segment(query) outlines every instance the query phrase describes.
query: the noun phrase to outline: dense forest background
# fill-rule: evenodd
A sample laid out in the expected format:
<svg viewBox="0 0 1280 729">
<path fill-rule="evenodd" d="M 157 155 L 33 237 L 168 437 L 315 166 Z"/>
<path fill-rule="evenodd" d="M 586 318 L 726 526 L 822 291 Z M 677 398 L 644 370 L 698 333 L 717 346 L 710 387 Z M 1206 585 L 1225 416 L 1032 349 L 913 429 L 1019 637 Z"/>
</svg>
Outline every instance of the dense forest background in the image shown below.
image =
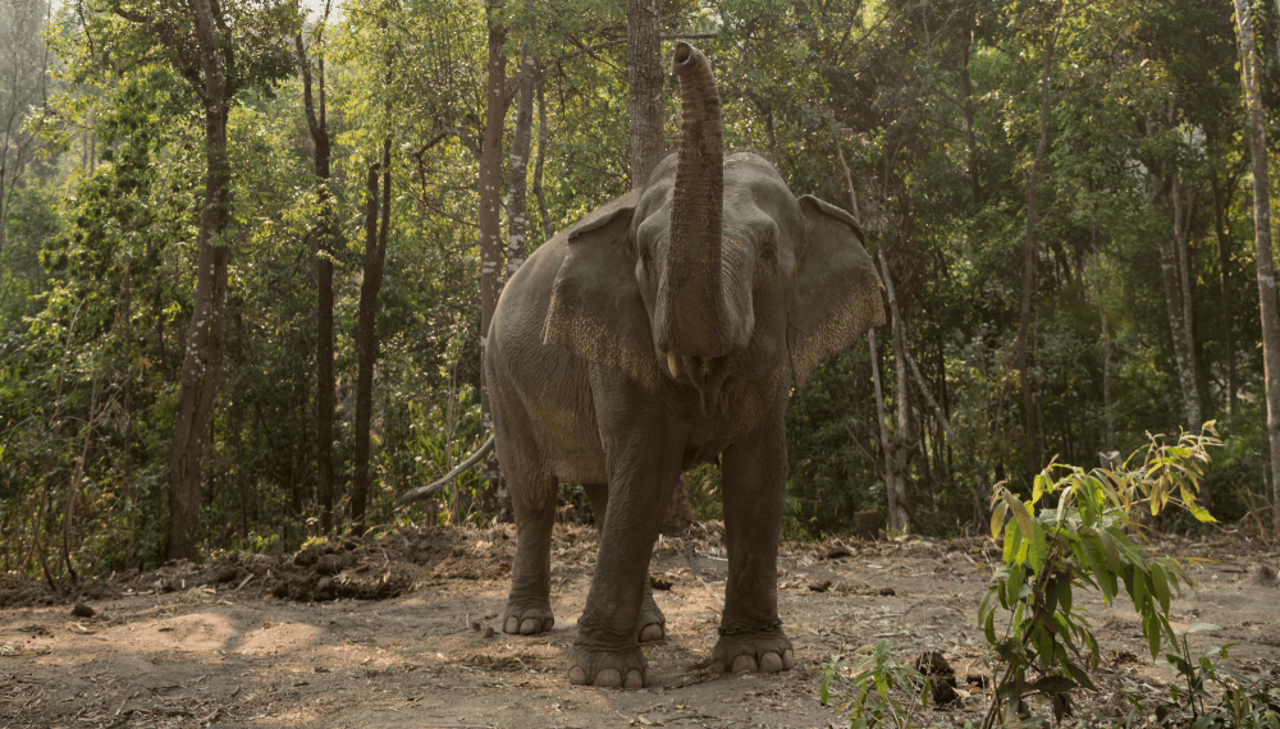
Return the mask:
<svg viewBox="0 0 1280 729">
<path fill-rule="evenodd" d="M 502 511 L 479 470 L 469 471 L 437 499 L 396 512 L 395 496 L 433 480 L 483 442 L 479 359 L 483 293 L 556 230 L 631 188 L 626 4 L 587 0 L 374 0 L 337 6 L 272 0 L 0 0 L 0 532 L 0 569 L 61 579 L 222 549 L 290 549 L 336 530 L 383 529 L 405 520 L 482 521 Z M 1102 452 L 1130 453 L 1158 433 L 1198 432 L 1211 420 L 1224 441 L 1202 479 L 1202 502 L 1223 522 L 1256 531 L 1271 525 L 1267 416 L 1247 125 L 1232 4 L 1187 0 L 662 0 L 659 16 L 665 60 L 675 37 L 692 39 L 711 59 L 724 100 L 727 144 L 770 156 L 792 188 L 849 208 L 862 222 L 893 297 L 893 324 L 823 364 L 789 408 L 788 537 L 851 532 L 858 512 L 875 509 L 892 528 L 941 537 L 984 525 L 993 483 L 1025 484 L 1052 459 L 1095 467 Z M 1276 109 L 1276 5 L 1253 6 L 1264 109 Z M 717 473 L 705 468 L 686 477 L 700 515 L 716 516 Z M 677 104 L 667 78 L 665 140 L 675 145 Z"/>
</svg>

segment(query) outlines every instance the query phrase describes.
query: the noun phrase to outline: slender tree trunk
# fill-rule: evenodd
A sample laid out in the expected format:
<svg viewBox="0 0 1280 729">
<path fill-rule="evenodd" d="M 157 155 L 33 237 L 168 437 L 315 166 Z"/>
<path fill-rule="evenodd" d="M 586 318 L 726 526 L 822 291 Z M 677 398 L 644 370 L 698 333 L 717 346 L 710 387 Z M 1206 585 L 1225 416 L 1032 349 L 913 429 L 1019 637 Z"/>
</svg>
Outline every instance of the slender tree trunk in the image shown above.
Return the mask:
<svg viewBox="0 0 1280 729">
<path fill-rule="evenodd" d="M 1153 165 L 1152 180 L 1156 201 L 1171 222 L 1171 236 L 1161 236 L 1159 244 L 1163 285 L 1166 302 L 1166 308 L 1184 406 L 1184 412 L 1189 432 L 1198 432 L 1202 422 L 1201 408 L 1197 385 L 1196 367 L 1190 319 L 1189 283 L 1185 269 L 1185 257 L 1178 252 L 1185 247 L 1187 239 L 1186 225 L 1182 219 L 1182 209 L 1176 172 L 1162 177 L 1158 166 Z"/>
<path fill-rule="evenodd" d="M 663 122 L 664 118 L 663 92 L 664 78 L 661 49 L 659 0 L 627 0 L 627 65 L 629 89 L 631 172 L 632 189 L 638 189 L 643 186 L 650 172 L 666 151 Z"/>
<path fill-rule="evenodd" d="M 1016 358 L 1023 401 L 1027 457 L 1027 482 L 1040 470 L 1039 431 L 1028 367 L 1027 352 L 1031 321 L 1033 293 L 1035 285 L 1035 240 L 1038 218 L 1036 198 L 1039 172 L 1047 151 L 1048 140 L 1049 87 L 1053 53 L 1057 36 L 1057 30 L 1048 30 L 1046 36 L 1040 90 L 1039 140 L 1037 150 L 1027 180 L 1026 201 L 1027 215 L 1024 246 L 1023 284 L 1020 321 L 1017 335 Z"/>
<path fill-rule="evenodd" d="M 976 23 L 976 19 L 971 17 L 968 42 L 963 45 L 962 52 L 961 78 L 963 97 L 963 107 L 970 187 L 971 199 L 975 206 L 980 205 L 982 200 L 978 162 L 977 141 L 975 131 L 976 106 L 973 97 L 973 88 L 969 69 L 969 65 L 974 39 L 972 24 Z M 970 13 L 974 13 L 972 4 Z"/>
<path fill-rule="evenodd" d="M 482 352 L 487 345 L 487 335 L 500 292 L 504 248 L 501 230 L 503 129 L 508 101 L 506 97 L 506 58 L 503 50 L 506 34 L 499 17 L 497 3 L 491 0 L 488 7 L 488 79 L 486 85 L 486 122 L 480 157 L 479 184 L 479 244 L 481 260 L 481 299 L 482 307 L 480 329 Z M 482 508 L 486 513 L 505 519 L 508 515 L 504 506 L 509 500 L 495 453 L 482 464 L 482 473 L 491 486 L 484 495 Z M 488 386 L 481 367 L 481 393 L 482 427 L 486 433 L 491 433 L 493 426 Z"/>
<path fill-rule="evenodd" d="M 508 280 L 524 262 L 526 255 L 526 239 L 528 223 L 527 174 L 532 145 L 533 110 L 538 76 L 537 62 L 526 48 L 522 53 L 518 82 L 516 121 L 509 159 L 508 200 L 508 230 L 506 256 L 506 276 Z"/>
<path fill-rule="evenodd" d="M 350 513 L 353 534 L 363 534 L 367 502 L 372 480 L 370 470 L 373 378 L 377 351 L 376 325 L 377 299 L 382 282 L 389 225 L 391 141 L 389 137 L 384 140 L 381 162 L 369 166 L 366 178 L 366 194 L 364 271 L 358 310 L 359 336 L 358 348 L 359 356 L 356 390 L 355 445 Z M 379 190 L 379 173 L 383 179 Z M 381 225 L 378 217 L 381 207 Z"/>
<path fill-rule="evenodd" d="M 910 356 L 907 350 L 904 323 L 901 317 L 888 265 L 882 251 L 878 251 L 879 259 L 892 318 L 892 340 L 895 364 L 895 388 L 897 403 L 897 420 L 895 438 L 891 449 L 885 453 L 887 470 L 886 489 L 889 496 L 889 526 L 891 534 L 902 535 L 910 531 L 910 517 L 907 505 L 906 482 L 910 455 L 915 445 L 912 441 L 912 426 L 909 397 L 908 362 Z"/>
<path fill-rule="evenodd" d="M 333 267 L 335 225 L 333 204 L 330 192 L 330 170 L 331 142 L 327 126 L 324 63 L 321 58 L 316 65 L 318 101 L 313 93 L 312 65 L 303 46 L 302 35 L 298 34 L 295 40 L 303 82 L 304 109 L 314 149 L 313 167 L 316 181 L 318 219 L 313 234 L 317 289 L 317 332 L 316 371 L 317 375 L 316 456 L 317 477 L 316 498 L 321 511 L 321 533 L 330 535 L 334 527 L 333 514 L 334 492 L 333 436 L 336 405 L 336 380 L 334 368 L 334 312 Z"/>
<path fill-rule="evenodd" d="M 1230 202 L 1231 192 L 1220 191 L 1216 176 L 1211 185 L 1213 199 L 1218 260 L 1219 266 L 1219 288 L 1224 340 L 1226 347 L 1227 386 L 1228 394 L 1228 420 L 1234 420 L 1238 405 L 1236 369 L 1236 356 L 1233 332 L 1233 318 L 1230 291 L 1230 241 L 1226 226 L 1226 209 Z"/>
<path fill-rule="evenodd" d="M 553 237 L 554 229 L 551 221 L 542 183 L 544 162 L 548 141 L 547 116 L 543 85 L 539 83 L 537 89 L 537 103 L 539 119 L 539 130 L 538 151 L 535 166 L 533 189 L 538 205 L 540 218 L 543 228 L 544 241 Z"/>
<path fill-rule="evenodd" d="M 219 45 L 210 0 L 191 0 L 196 40 L 202 57 L 203 88 L 199 89 L 205 111 L 206 183 L 198 242 L 197 281 L 180 380 L 170 464 L 170 520 L 166 556 L 170 559 L 195 559 L 198 538 L 201 501 L 201 465 L 221 381 L 230 249 L 220 238 L 231 222 L 230 170 L 227 155 L 226 125 L 229 102 L 223 67 L 223 50 Z"/>
<path fill-rule="evenodd" d="M 1275 475 L 1280 463 L 1280 320 L 1277 315 L 1275 277 L 1271 230 L 1271 214 L 1269 194 L 1269 181 L 1264 112 L 1260 95 L 1257 72 L 1260 62 L 1254 36 L 1253 23 L 1244 0 L 1235 0 L 1234 7 L 1240 45 L 1240 67 L 1248 113 L 1248 135 L 1253 176 L 1255 239 L 1262 328 L 1267 407 L 1267 429 L 1269 437 L 1273 498 L 1273 530 L 1280 534 L 1280 479 Z"/>
</svg>

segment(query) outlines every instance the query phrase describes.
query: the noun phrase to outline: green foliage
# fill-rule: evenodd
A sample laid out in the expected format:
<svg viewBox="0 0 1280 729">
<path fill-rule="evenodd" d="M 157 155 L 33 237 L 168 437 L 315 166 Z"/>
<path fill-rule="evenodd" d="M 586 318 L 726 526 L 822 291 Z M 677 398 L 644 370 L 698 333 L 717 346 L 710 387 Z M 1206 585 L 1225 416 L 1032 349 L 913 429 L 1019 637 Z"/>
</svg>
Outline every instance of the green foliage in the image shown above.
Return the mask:
<svg viewBox="0 0 1280 729">
<path fill-rule="evenodd" d="M 1235 644 L 1205 647 L 1196 656 L 1191 652 L 1187 638 L 1189 634 L 1219 630 L 1218 626 L 1198 622 L 1183 631 L 1177 631 L 1179 641 L 1174 644 L 1175 652 L 1166 653 L 1167 664 L 1178 680 L 1170 686 L 1168 698 L 1134 693 L 1128 697 L 1134 708 L 1128 718 L 1130 723 L 1140 720 L 1138 716 L 1151 716 L 1159 727 L 1184 727 L 1192 729 L 1275 729 L 1280 726 L 1280 691 L 1261 680 L 1250 680 L 1238 667 L 1241 662 L 1231 657 L 1230 650 Z M 1217 696 L 1218 703 L 1209 707 L 1207 701 Z"/>
<path fill-rule="evenodd" d="M 1214 436 L 1182 434 L 1171 446 L 1156 435 L 1118 470 L 1097 469 L 1087 472 L 1078 467 L 1053 464 L 1036 477 L 1030 500 L 1024 501 L 1002 484 L 996 488 L 992 503 L 991 534 L 1003 543 L 1003 562 L 981 603 L 978 617 L 986 638 L 1005 667 L 996 686 L 996 696 L 984 724 L 1028 718 L 1032 710 L 1028 699 L 1039 698 L 1049 704 L 1056 722 L 1072 713 L 1072 693 L 1080 688 L 1096 690 L 1089 673 L 1098 667 L 1099 649 L 1086 615 L 1074 607 L 1073 588 L 1099 589 L 1108 606 L 1117 597 L 1121 584 L 1133 603 L 1153 659 L 1163 646 L 1179 642 L 1169 622 L 1170 599 L 1191 581 L 1173 558 L 1147 556 L 1131 536 L 1142 532 L 1141 515 L 1159 516 L 1170 504 L 1182 507 L 1203 523 L 1215 519 L 1196 502 L 1202 465 L 1209 460 L 1207 448 L 1220 444 Z M 1068 472 L 1055 480 L 1053 472 Z M 1007 613 L 998 626 L 997 615 Z M 1214 433 L 1211 422 L 1205 432 Z"/>
<path fill-rule="evenodd" d="M 904 729 L 910 726 L 917 714 L 925 709 L 932 691 L 931 682 L 914 667 L 897 663 L 892 657 L 888 639 L 879 639 L 870 654 L 863 658 L 852 670 L 853 675 L 845 678 L 841 655 L 836 655 L 823 664 L 823 679 L 820 686 L 820 701 L 825 706 L 832 700 L 832 685 L 837 685 L 850 697 L 839 706 L 851 720 L 850 729 L 867 729 L 884 726 Z"/>
<path fill-rule="evenodd" d="M 898 393 L 892 347 L 879 346 L 887 428 L 910 447 L 906 489 L 916 530 L 937 534 L 970 530 L 987 521 L 988 484 L 1005 481 L 1010 495 L 1035 493 L 1025 428 L 1029 418 L 1041 427 L 1039 450 L 1071 463 L 1090 463 L 1098 450 L 1131 450 L 1183 414 L 1158 249 L 1172 232 L 1153 188 L 1153 170 L 1179 180 L 1202 410 L 1222 423 L 1224 454 L 1204 470 L 1200 499 L 1219 517 L 1262 535 L 1270 525 L 1263 380 L 1243 148 L 1234 34 L 1227 14 L 1202 3 L 898 3 L 668 0 L 662 3 L 662 34 L 690 37 L 709 54 L 722 93 L 728 145 L 770 155 L 791 188 L 857 211 L 871 252 L 886 255 L 913 356 L 955 435 L 945 432 L 913 382 Z M 206 548 L 238 548 L 272 537 L 286 550 L 318 534 L 314 437 L 316 184 L 291 39 L 302 28 L 318 100 L 322 58 L 337 240 L 334 262 L 338 407 L 335 438 L 338 500 L 349 484 L 364 175 L 384 139 L 393 138 L 391 236 L 377 318 L 371 523 L 394 524 L 393 496 L 437 475 L 480 441 L 476 149 L 483 136 L 489 4 L 473 0 L 372 2 L 320 21 L 296 2 L 220 2 L 235 99 L 227 129 L 235 206 L 223 386 L 204 464 Z M 0 92 L 0 108 L 28 109 L 11 139 L 39 141 L 42 156 L 5 157 L 0 222 L 0 524 L 7 536 L 0 567 L 64 581 L 71 573 L 136 566 L 159 559 L 167 511 L 168 452 L 181 351 L 190 312 L 203 151 L 202 73 L 183 2 L 58 4 L 43 40 L 56 56 L 51 79 L 14 66 L 32 53 L 0 53 L 0 75 L 41 83 Z M 500 5 L 511 82 L 525 47 L 538 59 L 540 112 L 534 133 L 543 176 L 529 175 L 528 247 L 630 188 L 624 14 L 616 2 L 558 0 Z M 860 345 L 827 360 L 794 397 L 786 418 L 790 473 L 783 534 L 799 539 L 849 532 L 859 510 L 885 510 L 884 464 L 869 352 Z M 1039 90 L 1047 59 L 1050 108 L 1038 196 L 1028 368 L 1032 413 L 1024 413 L 1015 356 L 1022 292 L 1027 173 L 1039 141 Z M 704 467 L 687 476 L 699 517 L 720 517 L 718 470 Z M 474 521 L 481 483 L 470 473 L 437 518 Z M 1108 324 L 1112 407 L 1104 407 L 1103 316 Z M 1155 521 L 1161 528 L 1205 529 L 1190 511 Z M 666 141 L 674 146 L 680 108 L 668 83 Z M 38 39 L 14 37 L 15 48 L 39 48 Z M 910 433 L 895 432 L 903 410 Z"/>
</svg>

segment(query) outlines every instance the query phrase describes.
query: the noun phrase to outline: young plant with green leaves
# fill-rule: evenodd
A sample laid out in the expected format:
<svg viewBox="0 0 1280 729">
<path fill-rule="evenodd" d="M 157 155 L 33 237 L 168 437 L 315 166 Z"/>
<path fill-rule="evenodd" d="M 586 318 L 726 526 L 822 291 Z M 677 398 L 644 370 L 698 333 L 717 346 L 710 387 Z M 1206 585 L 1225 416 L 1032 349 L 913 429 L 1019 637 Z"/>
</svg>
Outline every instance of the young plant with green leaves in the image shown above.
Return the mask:
<svg viewBox="0 0 1280 729">
<path fill-rule="evenodd" d="M 932 691 L 932 684 L 921 672 L 910 666 L 897 663 L 891 656 L 891 647 L 888 639 L 881 639 L 875 644 L 872 654 L 866 657 L 855 667 L 853 676 L 847 680 L 852 698 L 842 705 L 851 721 L 850 729 L 866 729 L 870 727 L 887 726 L 903 728 L 910 726 L 914 716 L 925 709 Z M 831 686 L 841 676 L 842 656 L 834 655 L 823 667 L 823 680 L 820 687 L 820 701 L 826 706 L 831 699 Z"/>
<path fill-rule="evenodd" d="M 1098 589 L 1109 606 L 1123 586 L 1141 619 L 1141 627 L 1153 659 L 1165 643 L 1176 644 L 1177 637 L 1169 623 L 1171 593 L 1192 582 L 1173 558 L 1148 556 L 1142 544 L 1139 510 L 1157 516 L 1171 504 L 1183 507 L 1202 523 L 1215 519 L 1195 501 L 1203 465 L 1209 461 L 1207 447 L 1218 445 L 1211 421 L 1200 435 L 1183 434 L 1175 445 L 1165 445 L 1161 436 L 1155 436 L 1116 470 L 1096 469 L 1090 472 L 1078 467 L 1053 463 L 1035 478 L 1030 501 L 1024 501 L 1002 484 L 996 487 L 992 503 L 991 536 L 1003 542 L 1003 564 L 996 572 L 979 609 L 980 625 L 1004 665 L 983 727 L 1030 717 L 1032 696 L 1046 700 L 1058 720 L 1072 712 L 1071 693 L 1080 688 L 1096 690 L 1089 673 L 1099 665 L 1099 648 L 1086 615 L 1074 607 L 1074 588 Z"/>
</svg>

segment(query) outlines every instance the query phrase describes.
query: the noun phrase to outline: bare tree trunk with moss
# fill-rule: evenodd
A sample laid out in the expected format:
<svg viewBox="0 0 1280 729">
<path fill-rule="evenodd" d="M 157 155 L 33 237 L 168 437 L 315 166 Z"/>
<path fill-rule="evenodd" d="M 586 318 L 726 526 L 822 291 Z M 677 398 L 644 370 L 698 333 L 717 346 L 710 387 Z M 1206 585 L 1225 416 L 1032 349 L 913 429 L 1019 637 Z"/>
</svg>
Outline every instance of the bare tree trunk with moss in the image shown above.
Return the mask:
<svg viewBox="0 0 1280 729">
<path fill-rule="evenodd" d="M 203 87 L 199 91 L 205 113 L 205 189 L 198 242 L 197 280 L 182 366 L 170 462 L 170 518 L 166 556 L 170 559 L 195 559 L 198 539 L 201 502 L 201 466 L 221 381 L 227 297 L 230 248 L 222 238 L 231 221 L 231 184 L 226 131 L 229 101 L 223 61 L 225 49 L 220 47 L 210 0 L 191 0 L 195 35 L 202 63 Z"/>
<path fill-rule="evenodd" d="M 1269 435 L 1273 497 L 1273 531 L 1280 534 L 1280 479 L 1275 475 L 1280 464 L 1280 320 L 1277 315 L 1275 277 L 1271 229 L 1271 214 L 1269 192 L 1269 181 L 1264 112 L 1260 95 L 1257 73 L 1260 63 L 1254 35 L 1253 22 L 1244 0 L 1235 0 L 1234 5 L 1239 42 L 1240 67 L 1248 115 L 1248 141 L 1251 155 L 1253 179 L 1255 240 L 1263 342 L 1267 408 L 1267 430 Z"/>
</svg>

